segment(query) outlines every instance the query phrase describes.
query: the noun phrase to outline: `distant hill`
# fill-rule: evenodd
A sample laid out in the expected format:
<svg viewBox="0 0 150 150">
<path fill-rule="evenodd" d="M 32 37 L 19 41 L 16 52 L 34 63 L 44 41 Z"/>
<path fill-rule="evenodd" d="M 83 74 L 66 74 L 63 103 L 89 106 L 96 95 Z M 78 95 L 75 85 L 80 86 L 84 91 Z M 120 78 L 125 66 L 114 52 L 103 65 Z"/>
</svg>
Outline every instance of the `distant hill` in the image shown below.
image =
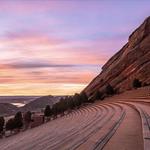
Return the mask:
<svg viewBox="0 0 150 150">
<path fill-rule="evenodd" d="M 111 58 L 109 60 L 102 68 L 102 69 L 101 73 L 83 90 L 85 91 L 87 95 L 92 95 L 97 91 L 104 91 L 106 87 L 106 85 L 110 84 L 116 89 L 120 92 L 125 91 L 132 88 L 132 83 L 135 78 L 137 78 L 144 83 L 150 84 L 150 15 L 143 23 L 143 24 L 134 31 L 129 37 L 128 42 L 124 45 L 122 49 Z"/>
<path fill-rule="evenodd" d="M 31 110 L 29 111 L 42 110 L 40 109 L 45 108 L 46 105 L 50 105 L 51 106 L 57 102 L 59 101 L 59 97 L 55 96 L 57 97 L 49 96 L 44 96 L 40 97 L 32 101 L 25 105 L 26 106 L 21 107 L 21 110 L 26 111 Z"/>
<path fill-rule="evenodd" d="M 43 97 L 35 96 L 1 96 L 0 99 L 0 116 L 12 115 L 16 113 L 18 111 L 23 111 L 21 112 L 28 111 L 40 111 L 43 107 L 44 109 L 46 105 L 50 105 L 51 106 L 57 102 L 58 102 L 61 96 L 41 96 Z M 19 108 L 10 103 L 14 103 L 16 102 L 24 103 L 26 104 L 22 107 L 19 107 Z"/>
<path fill-rule="evenodd" d="M 0 103 L 25 103 L 25 104 L 41 96 L 0 96 Z"/>
<path fill-rule="evenodd" d="M 11 104 L 7 103 L 0 103 L 0 116 L 3 116 L 15 114 L 18 110 L 19 109 L 15 106 Z"/>
</svg>

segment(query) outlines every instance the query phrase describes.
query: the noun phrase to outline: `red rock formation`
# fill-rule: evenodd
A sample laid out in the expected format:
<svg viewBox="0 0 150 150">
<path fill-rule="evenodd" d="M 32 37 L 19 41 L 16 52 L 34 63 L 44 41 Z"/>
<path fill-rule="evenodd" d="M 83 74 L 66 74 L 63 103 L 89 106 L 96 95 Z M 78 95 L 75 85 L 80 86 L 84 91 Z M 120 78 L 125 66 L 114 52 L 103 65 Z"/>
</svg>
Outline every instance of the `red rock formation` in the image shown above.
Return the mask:
<svg viewBox="0 0 150 150">
<path fill-rule="evenodd" d="M 89 95 L 93 94 L 94 92 L 98 90 L 103 91 L 108 83 L 110 83 L 115 89 L 119 89 L 119 91 L 124 91 L 128 89 L 131 89 L 132 85 L 133 78 L 137 78 L 143 82 L 150 83 L 150 16 L 149 16 L 140 27 L 139 27 L 129 36 L 128 43 L 117 53 L 102 67 L 102 72 L 86 87 L 84 91 Z"/>
</svg>

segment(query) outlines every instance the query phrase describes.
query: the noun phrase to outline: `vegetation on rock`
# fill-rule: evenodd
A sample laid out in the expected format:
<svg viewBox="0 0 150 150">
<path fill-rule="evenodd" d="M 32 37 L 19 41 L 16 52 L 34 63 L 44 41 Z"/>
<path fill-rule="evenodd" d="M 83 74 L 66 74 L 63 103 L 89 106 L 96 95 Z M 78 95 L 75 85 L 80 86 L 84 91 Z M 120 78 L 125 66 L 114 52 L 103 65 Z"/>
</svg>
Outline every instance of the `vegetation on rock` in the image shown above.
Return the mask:
<svg viewBox="0 0 150 150">
<path fill-rule="evenodd" d="M 138 88 L 142 86 L 142 82 L 138 79 L 134 79 L 133 82 L 133 88 Z"/>
<path fill-rule="evenodd" d="M 0 135 L 3 131 L 5 122 L 4 117 L 0 117 Z"/>
</svg>

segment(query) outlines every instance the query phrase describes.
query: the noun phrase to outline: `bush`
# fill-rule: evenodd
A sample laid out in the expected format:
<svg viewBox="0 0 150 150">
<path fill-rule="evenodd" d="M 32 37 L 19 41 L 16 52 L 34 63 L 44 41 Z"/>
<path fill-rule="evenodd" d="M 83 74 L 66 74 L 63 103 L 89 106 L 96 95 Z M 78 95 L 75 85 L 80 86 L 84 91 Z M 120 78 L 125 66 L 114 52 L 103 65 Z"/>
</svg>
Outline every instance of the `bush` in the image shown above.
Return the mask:
<svg viewBox="0 0 150 150">
<path fill-rule="evenodd" d="M 57 117 L 58 111 L 58 105 L 57 107 L 58 104 L 57 103 L 53 105 L 52 110 L 52 114 L 55 116 L 53 117 Z"/>
<path fill-rule="evenodd" d="M 149 86 L 150 84 L 149 84 L 145 82 L 144 84 L 143 82 L 143 86 Z"/>
<path fill-rule="evenodd" d="M 96 100 L 92 97 L 91 96 L 88 100 L 89 103 L 94 103 L 95 101 Z"/>
<path fill-rule="evenodd" d="M 62 113 L 60 114 L 64 115 L 64 113 L 68 108 L 68 102 L 67 98 L 61 98 L 60 102 L 57 104 L 58 106 L 57 105 L 59 113 Z"/>
<path fill-rule="evenodd" d="M 24 126 L 26 130 L 29 126 L 30 124 L 30 123 L 32 120 L 32 113 L 29 111 L 25 113 L 24 116 Z"/>
<path fill-rule="evenodd" d="M 52 111 L 49 105 L 47 105 L 44 111 L 44 116 L 49 117 L 52 115 Z"/>
<path fill-rule="evenodd" d="M 5 122 L 4 117 L 0 117 L 0 135 L 3 131 Z"/>
<path fill-rule="evenodd" d="M 22 128 L 23 124 L 23 119 L 22 114 L 19 110 L 19 112 L 17 112 L 14 118 L 15 126 L 15 128 L 19 129 Z"/>
<path fill-rule="evenodd" d="M 14 118 L 9 119 L 6 123 L 6 130 L 11 130 L 11 131 L 15 129 L 19 129 L 22 128 L 23 124 L 22 112 L 21 114 L 21 112 L 17 112 Z"/>
<path fill-rule="evenodd" d="M 80 98 L 82 102 L 83 103 L 84 103 L 88 102 L 88 98 L 85 92 L 81 92 L 83 93 L 80 93 Z"/>
<path fill-rule="evenodd" d="M 14 130 L 16 125 L 15 124 L 14 118 L 9 119 L 6 123 L 6 130 L 10 130 L 10 131 Z"/>
<path fill-rule="evenodd" d="M 32 120 L 31 116 L 32 118 L 32 113 L 29 111 L 25 113 L 24 117 L 24 121 L 28 123 L 30 123 Z"/>
<path fill-rule="evenodd" d="M 73 100 L 75 104 L 75 107 L 79 107 L 82 103 L 81 98 L 80 100 L 80 95 L 76 93 L 73 97 Z"/>
<path fill-rule="evenodd" d="M 75 103 L 73 99 L 74 98 L 70 96 L 68 99 L 68 104 L 70 109 L 74 109 L 76 107 Z"/>
<path fill-rule="evenodd" d="M 140 79 L 134 79 L 132 84 L 133 86 L 133 88 L 138 88 L 142 86 L 142 82 L 140 81 L 138 80 Z"/>
<path fill-rule="evenodd" d="M 99 91 L 95 91 L 97 92 L 95 93 L 93 98 L 96 100 L 103 100 L 104 98 L 103 93 Z"/>
<path fill-rule="evenodd" d="M 113 87 L 109 84 L 106 86 L 106 93 L 107 95 L 111 95 L 115 94 Z"/>
</svg>

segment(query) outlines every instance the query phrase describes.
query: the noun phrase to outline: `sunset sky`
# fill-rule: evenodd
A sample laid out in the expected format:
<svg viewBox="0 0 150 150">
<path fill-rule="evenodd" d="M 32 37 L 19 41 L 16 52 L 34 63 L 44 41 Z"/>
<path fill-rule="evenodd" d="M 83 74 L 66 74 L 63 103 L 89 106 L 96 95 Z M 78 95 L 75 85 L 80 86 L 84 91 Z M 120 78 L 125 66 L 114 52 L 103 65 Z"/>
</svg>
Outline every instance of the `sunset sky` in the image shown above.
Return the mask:
<svg viewBox="0 0 150 150">
<path fill-rule="evenodd" d="M 130 34 L 144 21 L 144 19 L 150 15 L 150 0 L 128 0 L 124 1 L 114 0 L 36 0 L 0 0 L 0 95 L 48 95 L 46 94 L 59 95 L 72 94 L 76 92 L 80 92 L 94 77 L 100 73 L 102 65 L 126 43 Z"/>
</svg>

